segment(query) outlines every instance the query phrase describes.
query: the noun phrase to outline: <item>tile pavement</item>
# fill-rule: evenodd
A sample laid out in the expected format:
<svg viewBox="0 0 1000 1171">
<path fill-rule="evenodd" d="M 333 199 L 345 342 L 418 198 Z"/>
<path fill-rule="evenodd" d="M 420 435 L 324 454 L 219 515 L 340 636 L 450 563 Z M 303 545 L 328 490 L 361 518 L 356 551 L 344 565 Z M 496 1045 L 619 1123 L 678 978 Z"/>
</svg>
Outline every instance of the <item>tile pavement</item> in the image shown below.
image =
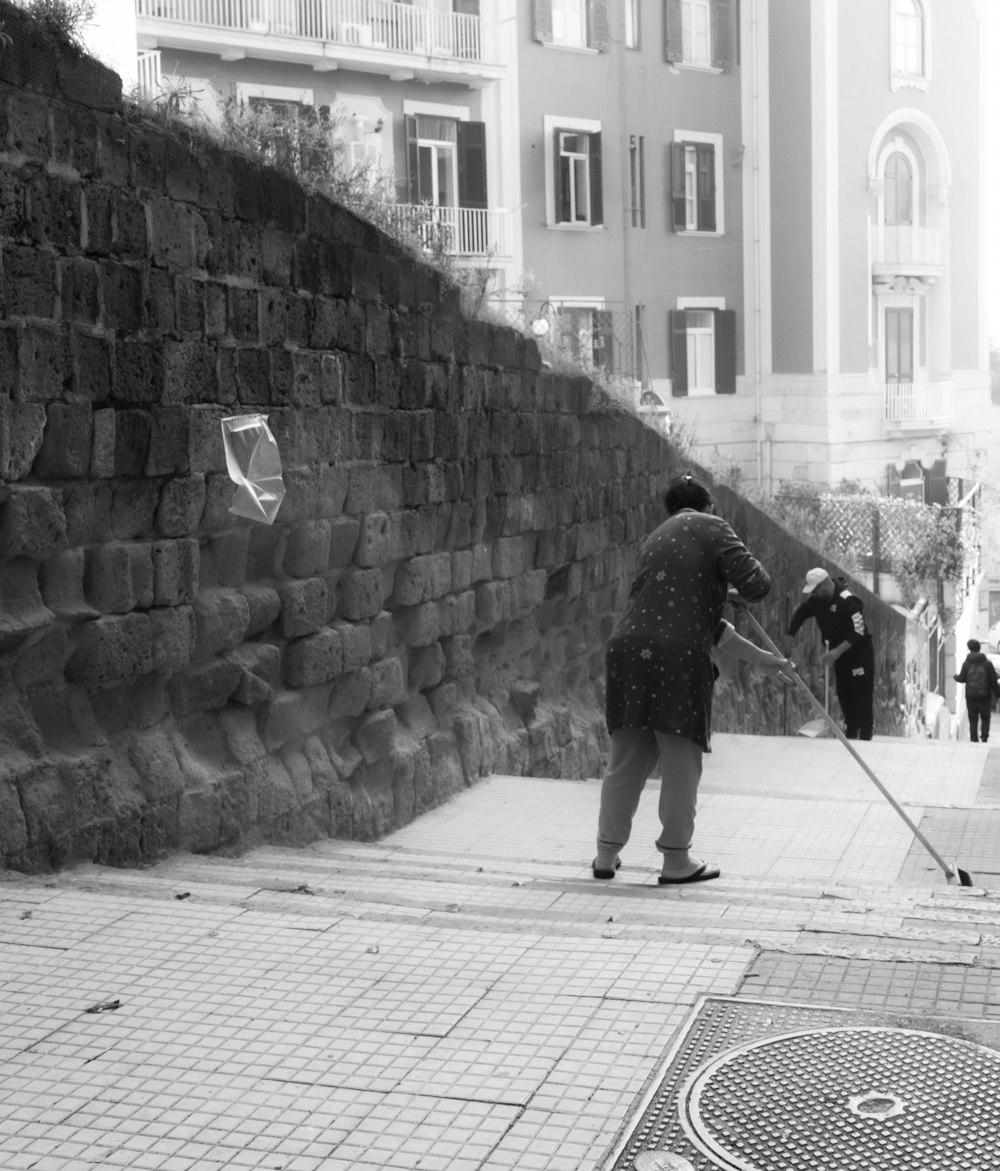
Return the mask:
<svg viewBox="0 0 1000 1171">
<path fill-rule="evenodd" d="M 697 847 L 724 867 L 718 883 L 667 890 L 656 886 L 655 785 L 645 792 L 623 868 L 615 882 L 597 884 L 589 874 L 599 783 L 494 777 L 375 845 L 328 841 L 298 850 L 262 848 L 238 859 L 175 856 L 153 868 L 129 873 L 88 866 L 40 879 L 7 874 L 0 881 L 0 1167 L 5 1171 L 85 1171 L 99 1167 L 170 1171 L 258 1168 L 288 1171 L 525 1169 L 529 1171 L 599 1171 L 638 1098 L 700 996 L 731 996 L 1000 1020 L 1000 843 L 996 839 L 996 755 L 981 746 L 878 740 L 860 749 L 916 821 L 972 855 L 957 860 L 984 884 L 972 890 L 950 886 L 837 741 L 719 736 L 705 770 Z"/>
</svg>

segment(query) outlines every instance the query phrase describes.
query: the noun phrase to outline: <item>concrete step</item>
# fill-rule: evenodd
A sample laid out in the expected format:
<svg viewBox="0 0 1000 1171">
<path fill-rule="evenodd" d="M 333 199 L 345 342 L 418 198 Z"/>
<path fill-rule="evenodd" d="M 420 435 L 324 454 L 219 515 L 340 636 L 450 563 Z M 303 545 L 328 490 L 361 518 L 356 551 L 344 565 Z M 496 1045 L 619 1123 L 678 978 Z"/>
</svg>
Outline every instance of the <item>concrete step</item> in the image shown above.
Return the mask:
<svg viewBox="0 0 1000 1171">
<path fill-rule="evenodd" d="M 60 883 L 137 899 L 173 899 L 194 905 L 227 904 L 241 911 L 297 917 L 322 930 L 323 924 L 347 918 L 377 923 L 409 922 L 460 930 L 531 935 L 691 941 L 753 945 L 775 951 L 874 958 L 917 958 L 941 962 L 1000 966 L 1000 898 L 984 891 L 950 886 L 927 887 L 770 881 L 727 873 L 721 881 L 673 888 L 658 887 L 655 872 L 621 870 L 613 882 L 597 883 L 581 863 L 477 856 L 476 865 L 447 853 L 384 844 L 326 841 L 299 848 L 260 847 L 239 858 L 176 855 L 148 870 L 124 871 L 95 866 L 78 867 L 60 878 Z"/>
</svg>

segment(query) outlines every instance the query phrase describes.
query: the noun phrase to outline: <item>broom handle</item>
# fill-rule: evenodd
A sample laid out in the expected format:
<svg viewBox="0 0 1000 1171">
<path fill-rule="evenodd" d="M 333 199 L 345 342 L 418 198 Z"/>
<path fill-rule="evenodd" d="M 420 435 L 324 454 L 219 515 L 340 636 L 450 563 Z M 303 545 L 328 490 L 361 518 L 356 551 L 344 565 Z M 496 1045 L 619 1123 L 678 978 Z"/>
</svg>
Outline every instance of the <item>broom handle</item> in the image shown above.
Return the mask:
<svg viewBox="0 0 1000 1171">
<path fill-rule="evenodd" d="M 826 721 L 836 736 L 840 740 L 878 789 L 947 876 L 955 876 L 955 870 L 945 861 L 881 782 L 810 689 L 794 669 L 784 668 L 784 673 L 789 674 Z M 749 609 L 743 608 L 751 623 L 769 650 L 782 659 L 787 658 L 769 637 L 763 627 Z"/>
</svg>

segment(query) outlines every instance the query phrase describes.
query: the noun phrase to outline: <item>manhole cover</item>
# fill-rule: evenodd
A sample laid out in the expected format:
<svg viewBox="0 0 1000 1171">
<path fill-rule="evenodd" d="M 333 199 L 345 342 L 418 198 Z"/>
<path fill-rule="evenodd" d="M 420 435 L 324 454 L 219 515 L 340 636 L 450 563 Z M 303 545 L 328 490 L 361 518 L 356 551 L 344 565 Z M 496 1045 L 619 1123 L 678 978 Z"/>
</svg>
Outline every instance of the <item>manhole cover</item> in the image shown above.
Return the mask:
<svg viewBox="0 0 1000 1171">
<path fill-rule="evenodd" d="M 825 1168 L 876 1171 L 905 1168 L 923 1171 L 983 1171 L 1000 1167 L 1000 1054 L 991 1049 L 940 1034 L 876 1027 L 837 1027 L 776 1035 L 731 1049 L 702 1066 L 685 1084 L 679 1102 L 682 1124 L 691 1142 L 718 1167 L 742 1171 L 820 1171 Z"/>
</svg>

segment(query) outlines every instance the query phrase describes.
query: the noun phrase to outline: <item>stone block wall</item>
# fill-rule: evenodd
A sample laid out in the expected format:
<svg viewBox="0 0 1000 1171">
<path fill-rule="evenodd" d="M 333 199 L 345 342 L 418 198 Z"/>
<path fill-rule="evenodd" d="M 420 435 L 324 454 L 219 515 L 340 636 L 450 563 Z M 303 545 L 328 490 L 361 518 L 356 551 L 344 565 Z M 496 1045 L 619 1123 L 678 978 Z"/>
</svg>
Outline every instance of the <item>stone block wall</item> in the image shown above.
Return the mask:
<svg viewBox="0 0 1000 1171">
<path fill-rule="evenodd" d="M 36 872 L 84 859 L 129 866 L 171 850 L 237 850 L 260 841 L 295 842 L 326 835 L 374 839 L 491 772 L 580 777 L 600 774 L 606 743 L 601 704 L 604 642 L 624 597 L 638 544 L 661 518 L 657 497 L 680 463 L 668 442 L 632 417 L 609 410 L 587 380 L 541 369 L 536 345 L 509 328 L 463 318 L 454 288 L 350 212 L 211 144 L 125 114 L 117 78 L 86 58 L 67 64 L 9 4 L 0 6 L 13 47 L 0 54 L 0 866 Z M 235 517 L 219 420 L 250 412 L 266 414 L 282 455 L 287 494 L 272 527 Z M 723 696 L 717 727 L 738 709 Z"/>
</svg>

